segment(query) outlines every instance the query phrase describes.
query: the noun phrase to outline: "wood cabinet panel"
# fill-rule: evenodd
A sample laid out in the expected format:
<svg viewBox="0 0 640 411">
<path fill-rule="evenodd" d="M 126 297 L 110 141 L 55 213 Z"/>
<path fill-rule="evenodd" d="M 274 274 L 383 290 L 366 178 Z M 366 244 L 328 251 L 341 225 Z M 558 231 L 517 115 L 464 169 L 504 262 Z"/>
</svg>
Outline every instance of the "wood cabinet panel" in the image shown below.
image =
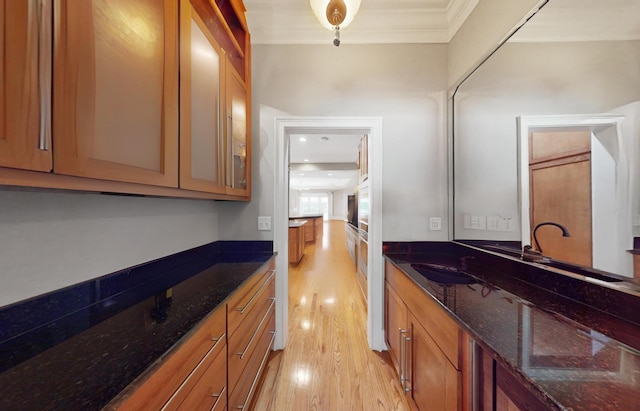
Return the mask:
<svg viewBox="0 0 640 411">
<path fill-rule="evenodd" d="M 307 230 L 308 222 L 302 226 L 296 227 L 288 227 L 288 259 L 290 264 L 298 264 L 302 258 L 304 254 L 305 240 Z"/>
<path fill-rule="evenodd" d="M 403 343 L 402 338 L 405 331 L 408 331 L 408 323 L 407 310 L 405 304 L 395 291 L 385 282 L 385 336 L 389 354 L 401 382 L 404 379 L 403 370 L 406 366 L 400 362 L 403 362 L 402 353 L 402 347 Z"/>
<path fill-rule="evenodd" d="M 49 114 L 50 104 L 45 101 L 50 95 L 50 90 L 46 88 L 50 82 L 51 66 L 44 66 L 51 57 L 45 43 L 39 46 L 42 41 L 41 34 L 50 40 L 50 34 L 45 31 L 50 28 L 51 19 L 47 22 L 38 20 L 37 2 L 29 1 L 0 0 L 0 162 L 0 166 L 39 171 L 50 171 L 52 167 L 51 144 L 51 135 L 48 126 L 50 118 L 40 118 L 40 113 Z"/>
<path fill-rule="evenodd" d="M 409 314 L 411 334 L 411 345 L 410 360 L 411 364 L 410 383 L 410 397 L 419 410 L 450 410 L 454 411 L 459 409 L 459 382 L 461 378 L 460 372 L 456 369 L 431 336 L 422 326 L 413 314 Z"/>
<path fill-rule="evenodd" d="M 54 169 L 55 173 L 110 180 L 174 187 L 178 187 L 178 19 L 177 0 L 139 0 L 87 1 L 79 2 L 63 0 L 56 3 L 55 17 L 54 116 Z"/>
<path fill-rule="evenodd" d="M 426 330 L 438 330 L 433 333 L 432 337 L 447 356 L 456 369 L 460 369 L 459 352 L 461 334 L 459 328 L 453 319 L 446 314 L 441 306 L 430 296 L 426 294 L 410 279 L 389 261 L 385 261 L 385 272 L 386 278 L 390 285 L 400 295 L 407 306 L 408 310 L 413 313 Z"/>
<path fill-rule="evenodd" d="M 260 272 L 255 274 L 244 283 L 230 298 L 227 304 L 227 332 L 230 338 L 234 334 L 243 321 L 251 311 L 252 307 L 258 303 L 258 296 L 262 290 L 270 285 L 275 276 L 275 260 L 271 259 L 268 265 Z"/>
<path fill-rule="evenodd" d="M 251 354 L 243 373 L 240 376 L 235 386 L 229 385 L 230 394 L 229 395 L 229 409 L 247 409 L 253 397 L 257 383 L 269 356 L 275 336 L 275 316 L 273 310 L 264 323 L 258 334 L 259 339 L 254 350 Z"/>
<path fill-rule="evenodd" d="M 591 137 L 589 131 L 546 131 L 542 132 L 534 132 L 530 134 L 529 143 L 529 159 L 531 164 L 539 162 L 583 153 L 587 153 L 591 151 Z"/>
<path fill-rule="evenodd" d="M 273 313 L 275 309 L 274 305 L 275 299 L 275 280 L 272 279 L 268 287 L 261 291 L 257 298 L 258 302 L 251 310 L 233 335 L 229 340 L 228 358 L 229 370 L 228 374 L 229 382 L 229 386 L 234 387 L 246 366 L 251 354 L 259 340 L 259 336 L 269 318 Z"/>
</svg>

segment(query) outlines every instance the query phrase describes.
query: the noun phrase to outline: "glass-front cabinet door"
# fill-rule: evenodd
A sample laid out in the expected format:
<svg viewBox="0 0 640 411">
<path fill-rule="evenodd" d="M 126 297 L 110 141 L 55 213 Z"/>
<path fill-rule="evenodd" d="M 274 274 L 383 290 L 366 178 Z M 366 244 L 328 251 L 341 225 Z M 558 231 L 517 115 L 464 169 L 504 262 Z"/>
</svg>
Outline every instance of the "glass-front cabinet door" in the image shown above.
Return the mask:
<svg viewBox="0 0 640 411">
<path fill-rule="evenodd" d="M 109 180 L 173 187 L 178 187 L 178 0 L 61 0 L 55 3 L 54 58 L 54 169 L 55 173 Z"/>
<path fill-rule="evenodd" d="M 250 189 L 249 179 L 250 175 L 249 162 L 247 161 L 248 149 L 247 100 L 246 85 L 231 64 L 227 63 L 226 84 L 226 95 L 227 137 L 226 141 L 227 147 L 227 153 L 226 157 L 227 165 L 226 169 L 227 173 L 226 180 L 228 194 L 246 196 Z"/>
<path fill-rule="evenodd" d="M 224 62 L 221 49 L 203 20 L 197 13 L 189 0 L 181 0 L 181 19 L 180 40 L 181 44 L 180 67 L 180 186 L 187 189 L 217 193 L 225 193 L 223 148 L 222 133 L 222 88 L 221 81 L 224 77 Z"/>
</svg>

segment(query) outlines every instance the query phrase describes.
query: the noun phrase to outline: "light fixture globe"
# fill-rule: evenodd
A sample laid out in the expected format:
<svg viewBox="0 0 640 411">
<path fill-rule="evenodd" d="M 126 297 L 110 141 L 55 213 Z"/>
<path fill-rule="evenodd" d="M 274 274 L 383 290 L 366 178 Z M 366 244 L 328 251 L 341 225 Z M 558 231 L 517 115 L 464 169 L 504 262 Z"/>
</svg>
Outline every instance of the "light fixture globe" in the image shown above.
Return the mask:
<svg viewBox="0 0 640 411">
<path fill-rule="evenodd" d="M 328 30 L 334 31 L 336 27 L 343 29 L 349 25 L 353 20 L 360 7 L 361 0 L 310 0 L 310 5 L 313 12 L 320 24 Z M 334 23 L 338 21 L 338 25 Z"/>
</svg>

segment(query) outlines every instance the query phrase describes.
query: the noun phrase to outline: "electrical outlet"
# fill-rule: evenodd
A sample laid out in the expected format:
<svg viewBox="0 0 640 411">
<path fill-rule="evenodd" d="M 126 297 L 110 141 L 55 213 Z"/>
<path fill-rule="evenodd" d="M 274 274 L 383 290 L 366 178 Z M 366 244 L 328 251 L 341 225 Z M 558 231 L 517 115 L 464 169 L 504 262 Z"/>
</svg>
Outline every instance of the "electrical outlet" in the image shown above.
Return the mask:
<svg viewBox="0 0 640 411">
<path fill-rule="evenodd" d="M 499 229 L 498 225 L 499 217 L 496 217 L 488 216 L 486 221 L 487 223 L 487 230 L 492 231 L 498 231 Z"/>
<path fill-rule="evenodd" d="M 258 230 L 261 231 L 270 231 L 271 229 L 271 217 L 269 216 L 259 216 L 258 219 Z"/>
<path fill-rule="evenodd" d="M 441 229 L 441 218 L 439 217 L 430 217 L 429 222 L 429 229 L 433 231 L 440 231 Z"/>
</svg>

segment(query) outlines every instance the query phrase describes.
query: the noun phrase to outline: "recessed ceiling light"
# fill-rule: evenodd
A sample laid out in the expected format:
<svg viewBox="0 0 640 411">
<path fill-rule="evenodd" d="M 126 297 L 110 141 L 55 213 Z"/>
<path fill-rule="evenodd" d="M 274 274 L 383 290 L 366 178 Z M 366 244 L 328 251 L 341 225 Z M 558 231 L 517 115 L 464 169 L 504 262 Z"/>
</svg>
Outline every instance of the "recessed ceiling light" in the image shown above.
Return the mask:
<svg viewBox="0 0 640 411">
<path fill-rule="evenodd" d="M 328 173 L 328 176 L 332 176 L 334 174 L 332 173 Z"/>
<path fill-rule="evenodd" d="M 300 137 L 299 140 L 301 142 L 305 142 L 308 140 L 304 137 Z"/>
<path fill-rule="evenodd" d="M 306 175 L 303 173 L 298 174 L 301 176 L 302 176 Z"/>
<path fill-rule="evenodd" d="M 328 141 L 329 139 L 329 137 L 324 136 L 320 138 L 322 141 Z"/>
<path fill-rule="evenodd" d="M 309 159 L 304 159 L 304 162 L 309 162 Z"/>
</svg>

